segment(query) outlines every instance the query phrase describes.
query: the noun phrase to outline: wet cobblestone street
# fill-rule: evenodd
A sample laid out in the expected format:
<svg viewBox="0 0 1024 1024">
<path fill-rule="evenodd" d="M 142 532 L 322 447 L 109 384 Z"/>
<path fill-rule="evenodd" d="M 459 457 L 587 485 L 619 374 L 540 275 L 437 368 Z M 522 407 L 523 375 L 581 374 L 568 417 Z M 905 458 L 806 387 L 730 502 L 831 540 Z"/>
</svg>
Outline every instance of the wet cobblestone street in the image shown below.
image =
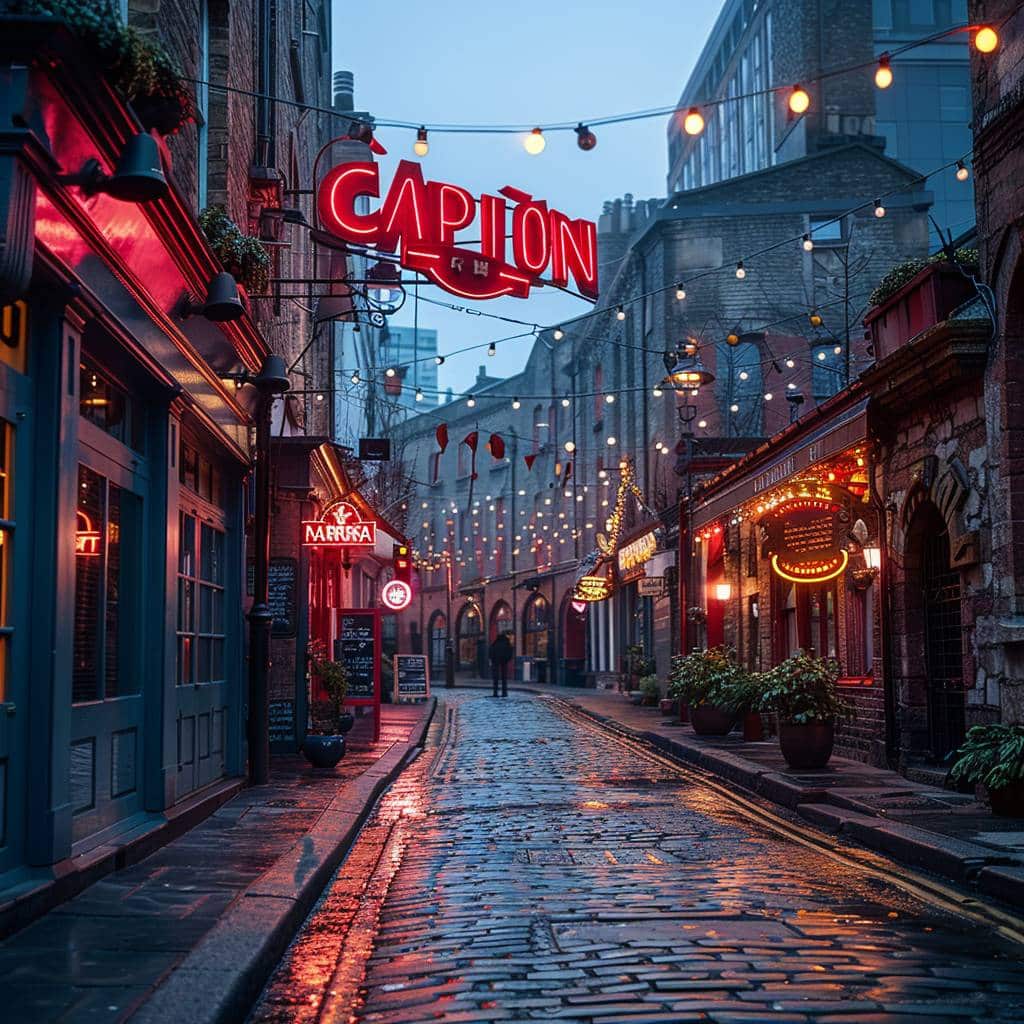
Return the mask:
<svg viewBox="0 0 1024 1024">
<path fill-rule="evenodd" d="M 386 794 L 263 995 L 251 1018 L 255 1022 L 360 1021 L 390 1024 L 424 1021 L 552 1020 L 590 1022 L 789 1022 L 917 1024 L 951 1021 L 1024 1020 L 1023 951 L 981 924 L 931 908 L 891 883 L 768 831 L 711 789 L 593 730 L 561 717 L 545 699 L 515 695 L 506 701 L 463 691 L 439 703 L 431 745 Z"/>
</svg>

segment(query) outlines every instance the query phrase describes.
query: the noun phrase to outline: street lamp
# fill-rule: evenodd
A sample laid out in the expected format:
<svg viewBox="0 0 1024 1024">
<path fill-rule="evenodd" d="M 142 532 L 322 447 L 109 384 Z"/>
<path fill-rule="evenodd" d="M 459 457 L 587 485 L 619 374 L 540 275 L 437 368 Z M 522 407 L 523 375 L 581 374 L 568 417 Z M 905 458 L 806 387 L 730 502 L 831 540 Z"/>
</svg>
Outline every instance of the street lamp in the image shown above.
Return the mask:
<svg viewBox="0 0 1024 1024">
<path fill-rule="evenodd" d="M 684 355 L 673 363 L 669 369 L 664 383 L 669 384 L 680 394 L 714 382 L 715 378 L 714 374 L 704 366 L 698 354 Z M 665 359 L 668 367 L 669 360 Z"/>
<path fill-rule="evenodd" d="M 268 605 L 268 572 L 270 541 L 270 464 L 271 408 L 275 399 L 291 388 L 283 357 L 269 353 L 265 358 L 258 374 L 254 377 L 244 373 L 235 377 L 238 382 L 251 385 L 256 389 L 257 397 L 254 413 L 256 431 L 255 448 L 255 510 L 253 536 L 254 574 L 253 603 L 248 615 L 249 627 L 249 679 L 247 733 L 249 752 L 249 782 L 255 786 L 269 782 L 269 723 L 268 686 L 271 624 L 273 617 Z"/>
</svg>

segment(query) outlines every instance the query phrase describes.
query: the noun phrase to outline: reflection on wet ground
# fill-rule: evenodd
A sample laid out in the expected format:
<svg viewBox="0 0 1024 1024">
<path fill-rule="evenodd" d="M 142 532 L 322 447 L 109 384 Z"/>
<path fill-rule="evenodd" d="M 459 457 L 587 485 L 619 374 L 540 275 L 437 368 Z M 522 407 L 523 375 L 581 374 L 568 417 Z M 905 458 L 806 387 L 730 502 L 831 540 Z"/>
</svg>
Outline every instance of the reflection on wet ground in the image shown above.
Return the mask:
<svg viewBox="0 0 1024 1024">
<path fill-rule="evenodd" d="M 253 1014 L 256 1021 L 362 1021 L 386 1024 L 426 1021 L 550 1020 L 592 1022 L 631 1021 L 808 1022 L 859 1024 L 1024 1019 L 1024 983 L 1019 948 L 1002 942 L 978 925 L 936 911 L 895 886 L 763 830 L 712 790 L 554 713 L 541 698 L 457 694 L 444 746 L 428 750 L 386 795 Z"/>
</svg>

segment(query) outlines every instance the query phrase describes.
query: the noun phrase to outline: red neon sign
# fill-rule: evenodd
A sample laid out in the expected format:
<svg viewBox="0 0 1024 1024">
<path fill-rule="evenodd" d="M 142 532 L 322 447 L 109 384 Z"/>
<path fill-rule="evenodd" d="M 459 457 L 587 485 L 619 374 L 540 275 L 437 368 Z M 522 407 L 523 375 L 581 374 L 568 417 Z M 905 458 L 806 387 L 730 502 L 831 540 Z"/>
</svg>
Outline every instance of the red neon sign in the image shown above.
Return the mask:
<svg viewBox="0 0 1024 1024">
<path fill-rule="evenodd" d="M 318 210 L 322 226 L 344 240 L 390 252 L 400 251 L 401 265 L 422 273 L 449 292 L 470 299 L 488 299 L 509 295 L 526 298 L 532 287 L 541 285 L 540 275 L 550 268 L 550 281 L 565 288 L 572 277 L 583 296 L 598 298 L 596 225 L 591 221 L 575 220 L 510 185 L 499 190 L 499 195 L 482 194 L 478 203 L 470 193 L 457 185 L 423 180 L 420 164 L 402 160 L 380 208 L 368 214 L 357 214 L 354 207 L 359 196 L 380 197 L 379 166 L 371 162 L 340 163 L 327 174 L 318 189 Z M 455 246 L 456 232 L 473 224 L 479 204 L 480 251 Z M 514 204 L 511 229 L 512 263 L 507 262 L 506 215 L 509 201 Z"/>
<path fill-rule="evenodd" d="M 409 584 L 401 580 L 392 580 L 385 584 L 382 590 L 382 601 L 387 608 L 393 611 L 399 611 L 405 608 L 412 602 L 412 590 Z"/>
<path fill-rule="evenodd" d="M 99 557 L 100 551 L 101 533 L 93 528 L 93 524 L 87 514 L 81 510 L 77 510 L 77 515 L 80 521 L 75 536 L 75 554 L 79 557 Z"/>
<path fill-rule="evenodd" d="M 374 546 L 376 542 L 376 522 L 360 520 L 358 511 L 349 502 L 339 501 L 325 509 L 319 521 L 302 521 L 304 545 L 352 547 Z"/>
</svg>

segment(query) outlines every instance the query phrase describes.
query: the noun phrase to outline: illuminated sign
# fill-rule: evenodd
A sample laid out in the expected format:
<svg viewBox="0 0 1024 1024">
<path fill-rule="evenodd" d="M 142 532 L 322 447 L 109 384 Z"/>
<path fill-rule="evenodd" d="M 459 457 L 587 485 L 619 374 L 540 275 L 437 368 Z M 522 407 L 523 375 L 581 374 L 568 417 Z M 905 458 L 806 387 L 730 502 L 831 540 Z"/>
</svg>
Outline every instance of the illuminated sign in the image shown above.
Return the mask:
<svg viewBox="0 0 1024 1024">
<path fill-rule="evenodd" d="M 607 599 L 611 593 L 611 585 L 609 579 L 604 576 L 583 576 L 576 583 L 573 593 L 573 600 L 583 602 L 595 602 Z"/>
<path fill-rule="evenodd" d="M 542 285 L 541 275 L 549 270 L 551 284 L 567 288 L 572 277 L 582 295 L 597 299 L 597 234 L 594 222 L 571 218 L 510 185 L 477 199 L 465 189 L 448 183 L 424 181 L 419 163 L 401 160 L 380 208 L 370 213 L 356 213 L 356 200 L 362 196 L 380 198 L 380 168 L 375 162 L 348 162 L 336 166 L 326 175 L 318 189 L 318 210 L 322 227 L 343 240 L 387 252 L 400 252 L 401 265 L 423 274 L 450 293 L 469 299 L 487 299 L 505 296 L 528 297 L 531 287 Z M 472 225 L 479 215 L 480 251 L 455 245 L 456 232 Z M 507 262 L 507 247 L 511 240 L 512 262 Z M 508 221 L 509 202 L 512 206 L 510 236 Z"/>
<path fill-rule="evenodd" d="M 412 590 L 409 584 L 401 580 L 391 580 L 385 584 L 382 590 L 381 597 L 385 607 L 393 611 L 400 611 L 409 605 L 412 599 Z"/>
<path fill-rule="evenodd" d="M 376 541 L 376 523 L 372 521 L 362 521 L 355 507 L 346 501 L 339 501 L 325 509 L 320 519 L 315 521 L 302 521 L 303 545 L 311 545 L 353 547 L 373 547 Z"/>
<path fill-rule="evenodd" d="M 820 583 L 834 578 L 845 570 L 850 556 L 844 546 L 845 536 L 849 529 L 850 514 L 846 504 L 839 497 L 820 491 L 815 494 L 800 495 L 782 503 L 768 513 L 762 521 L 766 536 L 773 571 L 787 581 L 798 583 Z"/>
<path fill-rule="evenodd" d="M 92 523 L 87 514 L 78 509 L 77 514 L 79 522 L 75 537 L 75 554 L 79 557 L 98 557 L 100 553 L 100 543 L 101 535 L 99 531 L 93 529 Z"/>
<path fill-rule="evenodd" d="M 618 553 L 618 565 L 620 574 L 641 566 L 653 556 L 657 549 L 657 541 L 654 532 L 650 532 L 622 546 Z"/>
</svg>

